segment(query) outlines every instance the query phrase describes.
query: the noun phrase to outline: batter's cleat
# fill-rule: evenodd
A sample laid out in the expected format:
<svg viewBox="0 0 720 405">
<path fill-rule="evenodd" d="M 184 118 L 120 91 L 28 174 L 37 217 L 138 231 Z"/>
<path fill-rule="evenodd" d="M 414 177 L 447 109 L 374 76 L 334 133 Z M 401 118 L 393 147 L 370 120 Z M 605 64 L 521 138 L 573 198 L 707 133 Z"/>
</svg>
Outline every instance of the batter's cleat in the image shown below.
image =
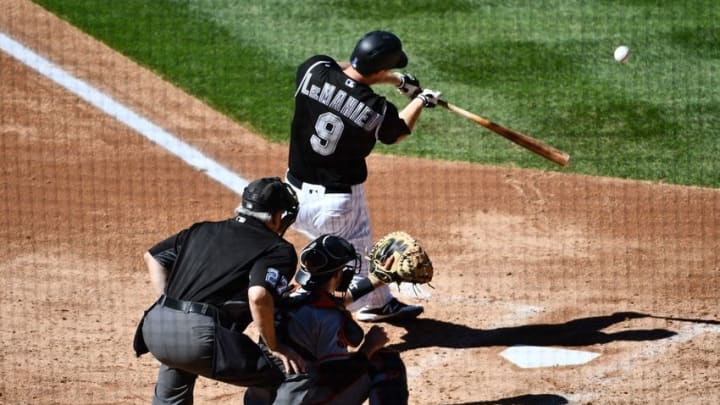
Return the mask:
<svg viewBox="0 0 720 405">
<path fill-rule="evenodd" d="M 415 318 L 423 312 L 424 310 L 423 306 L 417 305 L 410 305 L 402 303 L 395 298 L 393 298 L 382 307 L 369 309 L 363 309 L 355 313 L 355 316 L 357 320 L 365 322 L 377 322 L 402 320 Z"/>
</svg>

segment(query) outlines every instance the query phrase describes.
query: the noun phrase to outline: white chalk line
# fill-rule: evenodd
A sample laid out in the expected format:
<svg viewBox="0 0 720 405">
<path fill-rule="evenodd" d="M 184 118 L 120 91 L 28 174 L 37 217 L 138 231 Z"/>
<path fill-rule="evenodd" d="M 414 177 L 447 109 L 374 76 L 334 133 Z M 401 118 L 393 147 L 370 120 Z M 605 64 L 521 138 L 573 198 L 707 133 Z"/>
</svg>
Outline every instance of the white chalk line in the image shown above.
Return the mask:
<svg viewBox="0 0 720 405">
<path fill-rule="evenodd" d="M 70 74 L 61 68 L 10 37 L 4 33 L 0 31 L 0 49 L 39 73 L 92 105 L 178 157 L 192 167 L 203 172 L 209 177 L 240 195 L 248 181 L 207 156 L 195 148 L 179 139 L 174 135 L 128 108 L 111 97 Z"/>
</svg>

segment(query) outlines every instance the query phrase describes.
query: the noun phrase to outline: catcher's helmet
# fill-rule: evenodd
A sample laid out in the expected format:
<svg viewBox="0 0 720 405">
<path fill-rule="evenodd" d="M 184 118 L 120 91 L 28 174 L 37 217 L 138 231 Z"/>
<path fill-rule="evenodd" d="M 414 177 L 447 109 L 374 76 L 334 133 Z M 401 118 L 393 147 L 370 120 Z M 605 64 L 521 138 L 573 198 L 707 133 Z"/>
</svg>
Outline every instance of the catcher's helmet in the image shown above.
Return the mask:
<svg viewBox="0 0 720 405">
<path fill-rule="evenodd" d="M 279 211 L 284 211 L 279 232 L 282 236 L 287 229 L 296 219 L 299 207 L 299 203 L 296 193 L 288 184 L 281 181 L 279 177 L 264 177 L 256 180 L 247 185 L 243 192 L 242 201 L 241 206 L 247 210 L 262 213 L 274 214 Z"/>
<path fill-rule="evenodd" d="M 319 288 L 339 271 L 343 270 L 343 280 L 336 290 L 345 293 L 354 275 L 358 273 L 360 268 L 360 258 L 352 244 L 342 238 L 326 234 L 317 238 L 304 247 L 300 254 L 300 268 L 294 278 L 300 286 L 309 291 Z"/>
<path fill-rule="evenodd" d="M 402 68 L 407 66 L 408 60 L 407 56 L 403 51 L 400 39 L 392 33 L 385 31 L 373 31 L 364 35 L 357 43 L 351 55 L 350 60 L 351 66 L 364 76 L 383 70 L 398 68 Z"/>
</svg>

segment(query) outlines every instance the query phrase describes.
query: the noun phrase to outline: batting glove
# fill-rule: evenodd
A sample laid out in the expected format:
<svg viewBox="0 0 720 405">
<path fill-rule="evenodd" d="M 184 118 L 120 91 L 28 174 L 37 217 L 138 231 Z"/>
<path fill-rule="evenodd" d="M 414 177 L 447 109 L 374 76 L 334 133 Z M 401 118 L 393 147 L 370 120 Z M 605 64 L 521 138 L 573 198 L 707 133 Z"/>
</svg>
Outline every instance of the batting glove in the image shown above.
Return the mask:
<svg viewBox="0 0 720 405">
<path fill-rule="evenodd" d="M 419 81 L 412 75 L 408 73 L 396 73 L 397 77 L 399 77 L 401 82 L 398 86 L 398 91 L 402 94 L 411 99 L 418 95 L 422 90 Z"/>
<path fill-rule="evenodd" d="M 442 93 L 438 91 L 434 91 L 429 89 L 424 89 L 415 97 L 422 100 L 425 108 L 432 108 L 437 105 L 438 101 L 441 97 Z"/>
</svg>

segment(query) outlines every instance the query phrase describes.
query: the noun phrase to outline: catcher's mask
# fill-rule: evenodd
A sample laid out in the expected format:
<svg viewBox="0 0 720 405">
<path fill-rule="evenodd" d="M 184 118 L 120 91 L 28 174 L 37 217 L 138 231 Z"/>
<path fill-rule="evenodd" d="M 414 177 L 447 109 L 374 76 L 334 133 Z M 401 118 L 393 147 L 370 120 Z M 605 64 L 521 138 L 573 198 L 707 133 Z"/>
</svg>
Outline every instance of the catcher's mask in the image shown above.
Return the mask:
<svg viewBox="0 0 720 405">
<path fill-rule="evenodd" d="M 396 68 L 402 68 L 407 66 L 408 60 L 407 56 L 403 51 L 400 39 L 392 33 L 385 31 L 373 31 L 364 35 L 357 43 L 351 55 L 350 60 L 351 66 L 364 76 L 367 76 L 378 71 Z"/>
<path fill-rule="evenodd" d="M 244 189 L 242 199 L 242 207 L 251 211 L 263 213 L 273 214 L 279 211 L 283 211 L 280 227 L 278 233 L 282 236 L 292 223 L 293 224 L 298 214 L 299 204 L 297 196 L 295 192 L 290 185 L 281 181 L 279 177 L 265 177 L 252 182 Z"/>
<path fill-rule="evenodd" d="M 300 254 L 300 268 L 295 277 L 296 282 L 309 291 L 319 288 L 334 276 L 337 271 L 342 271 L 342 282 L 335 290 L 342 293 L 347 291 L 354 275 L 359 273 L 360 267 L 360 258 L 352 244 L 340 237 L 325 234 L 317 238 L 304 247 Z"/>
</svg>

